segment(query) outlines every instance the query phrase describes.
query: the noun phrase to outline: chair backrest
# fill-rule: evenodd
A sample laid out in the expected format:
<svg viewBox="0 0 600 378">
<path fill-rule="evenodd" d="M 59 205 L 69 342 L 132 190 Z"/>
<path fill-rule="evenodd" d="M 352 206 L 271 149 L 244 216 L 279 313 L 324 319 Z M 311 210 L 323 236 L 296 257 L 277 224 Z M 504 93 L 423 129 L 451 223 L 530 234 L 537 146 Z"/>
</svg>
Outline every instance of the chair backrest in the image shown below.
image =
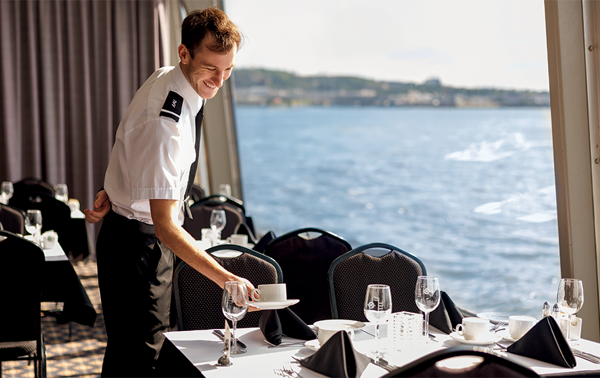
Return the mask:
<svg viewBox="0 0 600 378">
<path fill-rule="evenodd" d="M 415 256 L 391 245 L 382 243 L 373 243 L 356 248 L 334 260 L 331 264 L 328 273 L 329 292 L 333 317 L 338 318 L 366 321 L 363 310 L 364 304 L 364 295 L 369 284 L 385 284 L 390 286 L 392 297 L 392 312 L 406 311 L 420 313 L 415 302 L 415 288 L 418 276 L 427 274 L 425 267 L 421 261 Z"/>
<path fill-rule="evenodd" d="M 539 375 L 527 367 L 520 365 L 486 349 L 475 346 L 458 346 L 441 350 L 433 353 L 395 370 L 383 376 L 382 378 L 411 377 L 446 377 L 444 378 L 463 377 L 539 377 Z"/>
<path fill-rule="evenodd" d="M 0 222 L 5 230 L 15 233 L 23 235 L 25 232 L 25 214 L 22 210 L 8 205 L 0 204 Z"/>
<path fill-rule="evenodd" d="M 192 187 L 190 191 L 190 197 L 194 203 L 199 201 L 204 198 L 205 198 L 205 193 L 203 189 L 199 186 L 196 185 L 192 185 Z"/>
<path fill-rule="evenodd" d="M 13 184 L 14 190 L 14 194 L 19 195 L 24 195 L 41 194 L 39 193 L 47 194 L 51 196 L 55 196 L 55 191 L 54 186 L 46 182 L 39 179 L 33 178 L 25 178 Z"/>
<path fill-rule="evenodd" d="M 212 210 L 220 209 L 225 210 L 226 216 L 226 224 L 221 233 L 221 238 L 224 239 L 230 236 L 238 228 L 240 223 L 245 223 L 245 210 L 242 205 L 227 197 L 223 196 L 212 196 L 201 199 L 190 207 L 193 217 L 193 219 L 186 218 L 184 222 L 183 227 L 197 240 L 201 239 L 201 228 L 210 228 L 210 218 Z"/>
<path fill-rule="evenodd" d="M 330 232 L 315 228 L 304 228 L 287 233 L 271 241 L 267 246 L 264 253 L 277 261 L 282 268 L 287 289 L 287 298 L 292 299 L 300 299 L 299 303 L 294 306 L 293 310 L 305 323 L 310 324 L 323 319 L 330 319 L 332 315 L 329 302 L 327 272 L 331 262 L 339 256 L 349 251 L 351 247 L 349 243 L 340 237 Z"/>
<path fill-rule="evenodd" d="M 177 310 L 178 330 L 213 329 L 223 329 L 225 320 L 221 307 L 221 303 L 223 290 L 216 284 L 195 270 L 182 260 L 176 267 L 174 277 L 174 293 Z M 281 269 L 275 260 L 258 252 L 236 245 L 220 245 L 206 250 L 212 257 L 227 270 L 239 276 L 247 279 L 256 287 L 261 284 L 281 283 Z M 245 317 L 238 322 L 238 327 L 258 327 L 261 311 L 247 313 Z"/>
<path fill-rule="evenodd" d="M 13 233 L 4 230 L 0 232 L 0 287 L 2 306 L 0 313 L 0 324 L 4 325 L 0 334 L 0 342 L 35 341 L 41 341 L 41 325 L 40 306 L 44 274 L 45 258 L 44 253 L 39 246 Z"/>
</svg>

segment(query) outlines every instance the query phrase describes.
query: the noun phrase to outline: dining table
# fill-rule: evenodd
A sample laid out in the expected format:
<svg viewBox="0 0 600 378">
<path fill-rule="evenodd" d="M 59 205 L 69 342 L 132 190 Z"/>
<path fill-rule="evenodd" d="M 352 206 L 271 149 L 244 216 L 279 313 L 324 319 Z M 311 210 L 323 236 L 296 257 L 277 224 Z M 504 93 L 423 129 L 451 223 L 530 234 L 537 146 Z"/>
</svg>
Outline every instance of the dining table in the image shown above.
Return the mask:
<svg viewBox="0 0 600 378">
<path fill-rule="evenodd" d="M 283 337 L 282 344 L 295 342 L 300 344 L 270 347 L 259 328 L 238 328 L 236 337 L 247 345 L 247 353 L 231 356 L 233 364 L 227 367 L 217 366 L 217 361 L 223 354 L 223 342 L 213 334 L 212 330 L 177 331 L 165 333 L 166 338 L 161 355 L 162 370 L 173 376 L 193 376 L 213 378 L 238 376 L 249 377 L 259 377 L 278 376 L 276 371 L 285 365 L 291 367 L 298 374 L 290 376 L 306 378 L 317 378 L 325 376 L 300 366 L 296 361 L 307 357 L 315 353 L 313 343 L 306 344 L 301 340 Z M 372 350 L 384 347 L 387 351 L 384 357 L 388 364 L 398 367 L 403 366 L 442 349 L 462 345 L 462 343 L 430 326 L 431 339 L 424 339 L 412 344 L 400 345 L 398 352 L 387 335 L 387 324 L 380 326 L 380 340 L 375 340 L 375 325 L 367 322 L 364 328 L 354 332 L 353 345 L 357 351 L 368 355 Z M 500 354 L 504 357 L 531 369 L 541 376 L 554 377 L 600 376 L 600 365 L 576 356 L 576 368 L 566 368 L 526 357 L 501 351 L 496 345 L 489 345 L 492 351 Z M 600 344 L 589 340 L 579 339 L 577 348 L 590 353 L 600 356 Z M 383 367 L 370 363 L 360 376 L 365 378 L 380 377 L 388 373 Z"/>
<path fill-rule="evenodd" d="M 63 303 L 63 308 L 59 315 L 61 321 L 66 322 L 73 321 L 82 325 L 93 326 L 95 322 L 97 315 L 96 311 L 73 266 L 64 251 L 60 243 L 56 243 L 50 248 L 42 248 L 45 256 L 46 261 L 41 302 L 58 302 Z M 25 237 L 31 240 L 31 235 Z"/>
</svg>

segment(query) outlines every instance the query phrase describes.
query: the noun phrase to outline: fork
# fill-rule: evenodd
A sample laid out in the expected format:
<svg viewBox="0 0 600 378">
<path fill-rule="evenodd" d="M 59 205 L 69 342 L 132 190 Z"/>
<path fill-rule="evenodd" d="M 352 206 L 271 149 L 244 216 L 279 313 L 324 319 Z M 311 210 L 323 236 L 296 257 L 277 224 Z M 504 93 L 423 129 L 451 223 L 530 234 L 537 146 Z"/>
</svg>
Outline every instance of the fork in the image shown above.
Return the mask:
<svg viewBox="0 0 600 378">
<path fill-rule="evenodd" d="M 490 331 L 493 332 L 499 331 L 502 328 L 500 327 L 505 327 L 507 324 L 507 322 L 498 322 L 492 327 L 491 327 Z"/>
<path fill-rule="evenodd" d="M 287 374 L 292 377 L 302 378 L 302 377 L 298 372 L 294 371 L 290 363 L 285 363 L 287 364 L 284 364 L 281 370 Z"/>
</svg>

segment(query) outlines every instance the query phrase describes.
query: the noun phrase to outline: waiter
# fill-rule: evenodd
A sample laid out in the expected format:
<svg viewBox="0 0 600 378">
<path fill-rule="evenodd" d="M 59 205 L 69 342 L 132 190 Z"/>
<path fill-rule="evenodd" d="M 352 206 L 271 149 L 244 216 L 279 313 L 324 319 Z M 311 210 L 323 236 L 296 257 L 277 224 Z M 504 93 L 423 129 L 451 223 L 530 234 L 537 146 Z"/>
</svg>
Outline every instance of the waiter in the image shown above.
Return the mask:
<svg viewBox="0 0 600 378">
<path fill-rule="evenodd" d="M 182 42 L 178 48 L 179 62 L 178 66 L 162 68 L 153 73 L 137 92 L 118 128 L 114 145 L 105 177 L 104 189 L 97 194 L 93 211 L 85 210 L 87 220 L 93 223 L 104 218 L 97 242 L 97 258 L 99 286 L 108 341 L 102 368 L 102 376 L 153 376 L 164 339 L 163 333 L 169 329 L 174 253 L 198 271 L 222 287 L 226 281 L 245 281 L 250 292 L 254 288 L 250 282 L 227 271 L 205 252 L 194 246 L 194 239 L 182 227 L 186 205 L 185 201 L 196 173 L 201 125 L 204 102 L 214 96 L 225 80 L 230 77 L 242 39 L 240 31 L 223 12 L 214 7 L 190 13 L 182 23 Z"/>
</svg>

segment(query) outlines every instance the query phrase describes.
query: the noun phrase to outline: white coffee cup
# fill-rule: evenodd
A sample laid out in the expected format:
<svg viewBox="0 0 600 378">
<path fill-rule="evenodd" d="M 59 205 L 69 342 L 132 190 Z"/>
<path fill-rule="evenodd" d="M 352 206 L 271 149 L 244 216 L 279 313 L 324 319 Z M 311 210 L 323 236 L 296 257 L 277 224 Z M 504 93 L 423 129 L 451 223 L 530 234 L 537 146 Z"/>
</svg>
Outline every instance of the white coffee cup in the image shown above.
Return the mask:
<svg viewBox="0 0 600 378">
<path fill-rule="evenodd" d="M 227 241 L 231 244 L 242 246 L 247 246 L 248 242 L 248 237 L 247 235 L 239 234 L 231 234 L 227 239 Z"/>
<path fill-rule="evenodd" d="M 471 317 L 466 317 L 468 318 L 463 318 L 462 323 L 457 325 L 456 330 L 457 334 L 464 337 L 465 340 L 475 340 L 480 339 L 485 335 L 489 334 L 489 321 L 486 319 Z"/>
<path fill-rule="evenodd" d="M 57 233 L 53 231 L 47 231 L 41 235 L 41 241 L 43 249 L 53 249 L 57 241 L 58 237 Z"/>
<path fill-rule="evenodd" d="M 528 316 L 509 316 L 509 333 L 512 339 L 519 339 L 531 329 L 535 325 L 537 321 L 535 318 Z"/>
<path fill-rule="evenodd" d="M 266 284 L 260 285 L 252 291 L 251 298 L 256 301 L 265 302 L 282 302 L 287 300 L 286 285 L 285 283 L 281 284 Z M 258 298 L 257 298 L 255 294 L 258 294 Z"/>
<path fill-rule="evenodd" d="M 329 339 L 339 331 L 343 331 L 347 332 L 351 340 L 354 338 L 354 329 L 350 325 L 338 324 L 331 324 L 327 325 L 324 325 L 317 327 L 317 331 L 318 341 L 320 346 L 324 345 Z"/>
</svg>

